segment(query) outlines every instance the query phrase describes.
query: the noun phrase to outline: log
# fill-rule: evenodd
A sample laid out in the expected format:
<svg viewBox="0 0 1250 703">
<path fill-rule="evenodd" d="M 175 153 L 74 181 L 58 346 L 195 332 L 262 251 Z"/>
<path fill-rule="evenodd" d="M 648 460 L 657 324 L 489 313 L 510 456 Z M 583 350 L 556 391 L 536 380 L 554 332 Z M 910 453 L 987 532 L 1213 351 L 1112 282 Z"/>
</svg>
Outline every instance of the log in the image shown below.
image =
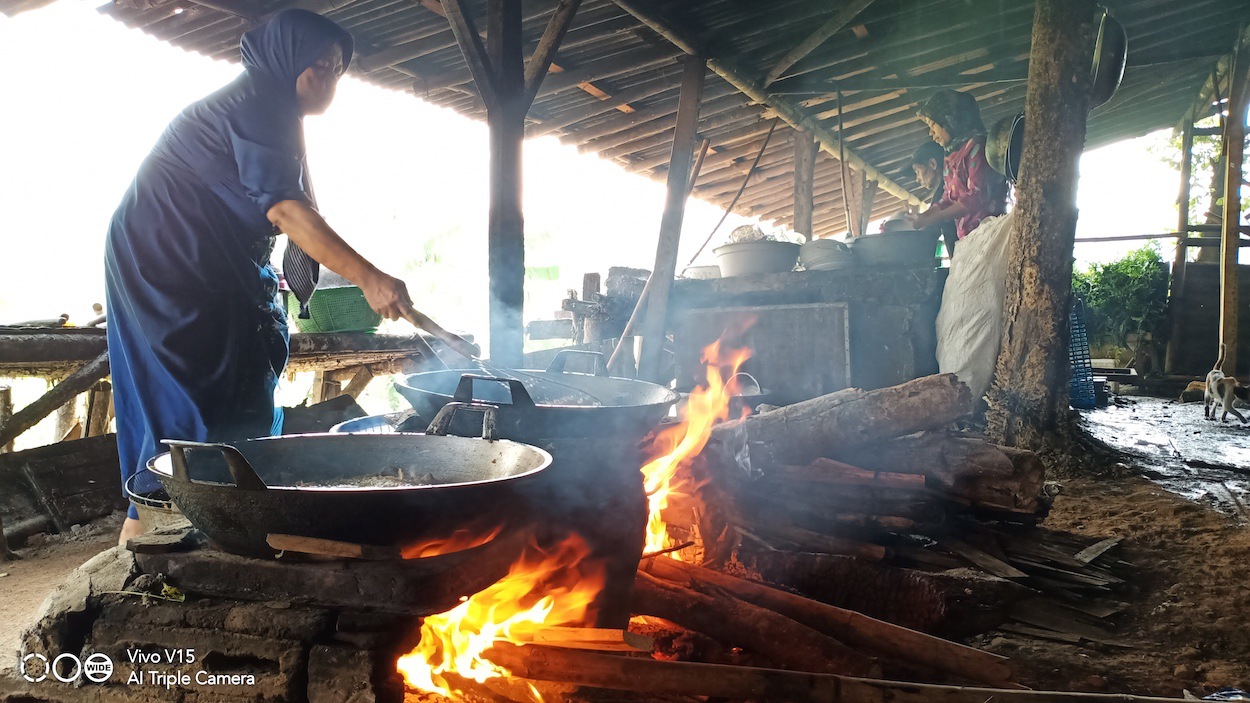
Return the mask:
<svg viewBox="0 0 1250 703">
<path fill-rule="evenodd" d="M 713 437 L 731 430 L 728 426 L 742 423 L 751 443 L 760 443 L 762 461 L 766 464 L 805 464 L 821 456 L 836 456 L 837 452 L 904 435 L 941 427 L 969 415 L 974 407 L 969 389 L 952 374 L 941 374 L 920 378 L 897 386 L 871 391 L 848 389 L 748 417 L 735 423 L 726 423 L 713 431 Z M 757 453 L 753 445 L 752 458 L 754 463 Z"/>
<path fill-rule="evenodd" d="M 824 703 L 985 703 L 989 701 L 1019 703 L 1176 703 L 1179 699 L 1124 695 L 966 687 L 901 682 L 837 675 L 724 665 L 669 661 L 529 646 L 522 647 L 501 643 L 487 651 L 487 658 L 522 678 L 544 681 L 558 681 L 591 687 L 659 694 L 694 696 L 735 700 L 753 700 Z"/>
<path fill-rule="evenodd" d="M 1034 452 L 993 445 L 984 439 L 958 436 L 942 432 L 927 432 L 880 443 L 871 447 L 834 454 L 841 460 L 869 470 L 926 475 L 928 486 L 947 495 L 962 499 L 976 506 L 1021 513 L 1036 513 L 1040 506 L 1039 499 L 1045 480 L 1045 466 Z"/>
<path fill-rule="evenodd" d="M 848 556 L 785 551 L 760 550 L 744 542 L 738 552 L 741 562 L 772 584 L 796 591 L 810 598 L 926 633 L 953 638 L 967 637 L 990 630 L 1005 621 L 1010 605 L 1033 592 L 1015 583 L 987 576 L 975 571 L 938 573 L 886 566 Z"/>
<path fill-rule="evenodd" d="M 109 374 L 109 359 L 106 351 L 67 377 L 34 402 L 18 411 L 0 428 L 0 447 L 7 444 L 35 425 L 50 413 L 76 398 L 79 394 L 88 390 L 98 381 Z"/>
<path fill-rule="evenodd" d="M 608 628 L 556 627 L 545 626 L 532 632 L 514 630 L 509 634 L 514 638 L 523 642 L 550 647 L 607 652 L 651 652 L 655 645 L 651 637 L 628 631 Z"/>
<path fill-rule="evenodd" d="M 636 581 L 633 602 L 634 614 L 660 617 L 709 636 L 725 644 L 745 647 L 765 657 L 779 666 L 796 670 L 866 674 L 880 671 L 879 666 L 869 658 L 849 648 L 836 640 L 784 616 L 725 594 L 710 595 L 691 590 L 640 572 Z"/>
<path fill-rule="evenodd" d="M 863 486 L 903 491 L 924 489 L 925 485 L 924 477 L 920 475 L 895 472 L 867 470 L 830 459 L 820 458 L 806 466 L 782 465 L 768 468 L 766 476 L 769 480 L 784 482 L 813 483 L 836 487 L 849 486 Z"/>
<path fill-rule="evenodd" d="M 753 520 L 749 523 L 752 531 L 769 542 L 775 544 L 789 544 L 799 549 L 818 553 L 847 555 L 873 561 L 881 561 L 887 556 L 887 549 L 879 545 L 843 537 L 831 536 L 782 522 Z"/>
<path fill-rule="evenodd" d="M 327 557 L 371 560 L 375 561 L 398 560 L 403 558 L 399 548 L 364 544 L 278 533 L 267 534 L 266 542 L 272 549 Z"/>
<path fill-rule="evenodd" d="M 987 684 L 1001 684 L 1012 680 L 1012 673 L 1004 657 L 936 637 L 870 617 L 857 612 L 822 603 L 762 584 L 670 559 L 657 559 L 643 567 L 651 574 L 680 584 L 698 581 L 714 585 L 749 603 L 774 611 L 811 628 L 855 647 L 898 661 L 921 666 Z"/>
</svg>

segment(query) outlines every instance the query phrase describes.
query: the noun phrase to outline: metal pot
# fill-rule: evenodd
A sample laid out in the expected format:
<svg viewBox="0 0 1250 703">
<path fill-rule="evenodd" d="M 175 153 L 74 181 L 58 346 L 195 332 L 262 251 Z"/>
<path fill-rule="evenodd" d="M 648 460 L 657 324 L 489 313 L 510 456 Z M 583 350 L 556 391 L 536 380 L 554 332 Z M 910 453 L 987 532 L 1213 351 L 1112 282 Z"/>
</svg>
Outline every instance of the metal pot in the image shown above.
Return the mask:
<svg viewBox="0 0 1250 703">
<path fill-rule="evenodd" d="M 986 156 L 988 164 L 1012 183 L 1017 182 L 1023 149 L 1025 121 L 1024 112 L 999 120 L 989 131 L 986 142 Z"/>
<path fill-rule="evenodd" d="M 718 257 L 718 264 L 723 276 L 727 277 L 742 275 L 790 272 L 797 263 L 801 245 L 795 243 L 775 241 L 744 241 L 729 244 L 716 248 L 713 253 Z"/>
<path fill-rule="evenodd" d="M 485 374 L 466 373 L 460 370 L 445 370 L 412 374 L 395 383 L 396 389 L 422 417 L 431 417 L 447 404 L 454 402 L 484 402 L 498 405 L 498 430 L 501 437 L 535 443 L 548 439 L 598 437 L 642 437 L 654 427 L 678 399 L 677 394 L 665 387 L 642 381 L 607 376 L 601 353 L 565 349 L 556 357 L 546 371 L 501 369 L 491 369 Z M 595 375 L 565 372 L 563 367 L 571 354 L 596 357 Z M 450 434 L 463 435 L 475 432 L 472 426 L 455 420 L 448 428 Z"/>
<path fill-rule="evenodd" d="M 897 230 L 855 238 L 851 245 L 862 264 L 867 265 L 907 267 L 919 267 L 926 266 L 931 268 L 935 265 L 937 240 L 940 233 L 938 228 L 933 227 L 920 230 Z"/>
<path fill-rule="evenodd" d="M 1121 83 L 1126 65 L 1128 41 L 1126 31 L 1122 24 L 1111 15 L 1106 7 L 1100 7 L 1094 55 L 1091 71 L 1091 88 L 1089 108 L 1094 109 L 1108 102 L 1114 95 Z"/>
<path fill-rule="evenodd" d="M 276 552 L 266 543 L 269 534 L 284 534 L 371 545 L 402 548 L 430 540 L 446 538 L 463 528 L 487 531 L 502 525 L 502 535 L 525 521 L 518 490 L 551 464 L 551 454 L 538 448 L 496 438 L 496 409 L 491 406 L 452 404 L 441 412 L 426 434 L 320 434 L 261 438 L 231 444 L 162 440 L 171 450 L 152 459 L 147 465 L 186 517 L 224 550 L 244 555 L 271 556 Z M 361 487 L 342 484 L 345 480 L 384 473 L 394 474 L 399 467 L 416 475 L 429 475 L 432 484 L 388 487 Z M 462 410 L 482 413 L 482 438 L 442 436 L 454 415 Z"/>
</svg>

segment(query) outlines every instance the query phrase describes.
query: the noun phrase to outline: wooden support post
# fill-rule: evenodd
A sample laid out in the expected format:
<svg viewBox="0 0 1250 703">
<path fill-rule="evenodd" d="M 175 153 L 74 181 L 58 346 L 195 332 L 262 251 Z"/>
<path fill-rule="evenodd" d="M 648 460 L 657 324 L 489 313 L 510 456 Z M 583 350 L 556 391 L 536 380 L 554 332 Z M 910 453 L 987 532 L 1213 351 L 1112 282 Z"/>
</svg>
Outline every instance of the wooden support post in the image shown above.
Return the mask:
<svg viewBox="0 0 1250 703">
<path fill-rule="evenodd" d="M 5 427 L 14 413 L 14 408 L 12 398 L 12 391 L 10 386 L 0 386 L 0 428 Z M 0 453 L 13 452 L 13 442 L 9 441 L 0 446 Z"/>
<path fill-rule="evenodd" d="M 524 291 L 524 221 L 522 209 L 523 187 L 522 165 L 523 157 L 524 121 L 528 106 L 525 97 L 525 67 L 522 53 L 520 0 L 489 0 L 488 5 L 487 53 L 495 71 L 496 105 L 488 110 L 488 123 L 490 131 L 490 194 L 488 243 L 490 288 L 490 359 L 500 366 L 520 367 L 522 363 L 524 332 L 522 319 Z"/>
<path fill-rule="evenodd" d="M 809 241 L 814 238 L 812 228 L 814 203 L 813 199 L 814 173 L 818 147 L 816 140 L 808 131 L 796 131 L 794 142 L 794 155 L 793 230 Z"/>
<path fill-rule="evenodd" d="M 112 392 L 111 383 L 101 380 L 94 385 L 88 394 L 86 436 L 90 437 L 107 434 Z"/>
<path fill-rule="evenodd" d="M 522 54 L 522 0 L 490 0 L 487 5 L 487 40 L 484 46 L 463 0 L 442 0 L 442 5 L 486 107 L 490 138 L 490 196 L 488 238 L 488 262 L 490 301 L 490 360 L 501 366 L 521 367 L 524 342 L 523 311 L 524 287 L 524 221 L 522 207 L 522 160 L 525 116 L 544 79 L 579 6 L 581 0 L 560 0 L 527 66 Z"/>
<path fill-rule="evenodd" d="M 1076 199 L 1080 157 L 1085 141 L 1090 85 L 1090 58 L 1094 49 L 1095 0 L 1038 0 L 1035 10 L 1025 109 L 1030 121 L 1025 136 L 1016 208 L 1010 234 L 1003 336 L 987 417 L 990 434 L 1001 444 L 1029 449 L 1049 447 L 1068 411 L 1069 341 L 1068 319 L 1071 300 L 1071 275 L 1077 212 Z"/>
<path fill-rule="evenodd" d="M 1221 287 L 1220 342 L 1225 345 L 1225 370 L 1230 375 L 1237 373 L 1238 332 L 1239 328 L 1239 282 L 1238 278 L 1239 228 L 1241 215 L 1240 190 L 1243 183 L 1243 166 L 1245 146 L 1247 108 L 1250 103 L 1250 50 L 1238 49 L 1231 76 L 1228 115 L 1225 121 L 1224 146 L 1226 164 L 1223 218 L 1223 237 L 1221 251 Z"/>
<path fill-rule="evenodd" d="M 655 265 L 652 273 L 651 290 L 641 327 L 643 343 L 639 367 L 639 376 L 645 380 L 660 381 L 663 348 L 667 323 L 667 307 L 669 294 L 675 274 L 680 236 L 688 190 L 688 180 L 693 161 L 699 109 L 706 70 L 706 60 L 701 56 L 690 56 L 685 61 L 675 129 L 668 174 L 666 202 L 662 218 Z"/>
<path fill-rule="evenodd" d="M 337 381 L 333 380 L 332 376 L 329 372 L 321 371 L 316 371 L 314 375 L 311 391 L 310 401 L 310 405 L 314 405 L 332 399 L 341 395 L 341 384 Z"/>
<path fill-rule="evenodd" d="M 1172 374 L 1179 359 L 1180 339 L 1184 314 L 1183 292 L 1188 250 L 1187 245 L 1190 210 L 1189 205 L 1191 194 L 1192 160 L 1194 130 L 1192 120 L 1187 119 L 1182 129 L 1182 139 L 1180 173 L 1180 186 L 1178 198 L 1178 235 L 1170 282 L 1169 311 L 1171 322 L 1171 332 L 1167 346 L 1165 364 L 1166 373 Z"/>
</svg>

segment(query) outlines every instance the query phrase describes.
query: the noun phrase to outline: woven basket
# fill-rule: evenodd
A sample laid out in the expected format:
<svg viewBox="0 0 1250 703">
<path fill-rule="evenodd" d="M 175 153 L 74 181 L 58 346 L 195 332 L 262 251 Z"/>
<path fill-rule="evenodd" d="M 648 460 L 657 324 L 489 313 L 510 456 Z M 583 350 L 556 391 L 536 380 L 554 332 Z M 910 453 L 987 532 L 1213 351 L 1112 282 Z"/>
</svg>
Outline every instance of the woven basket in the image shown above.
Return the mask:
<svg viewBox="0 0 1250 703">
<path fill-rule="evenodd" d="M 289 316 L 294 320 L 297 328 L 301 333 L 375 331 L 381 321 L 381 316 L 371 309 L 361 289 L 356 286 L 321 288 L 314 291 L 309 302 L 310 318 L 304 319 L 299 317 L 299 302 L 293 294 L 286 294 L 286 303 Z"/>
</svg>

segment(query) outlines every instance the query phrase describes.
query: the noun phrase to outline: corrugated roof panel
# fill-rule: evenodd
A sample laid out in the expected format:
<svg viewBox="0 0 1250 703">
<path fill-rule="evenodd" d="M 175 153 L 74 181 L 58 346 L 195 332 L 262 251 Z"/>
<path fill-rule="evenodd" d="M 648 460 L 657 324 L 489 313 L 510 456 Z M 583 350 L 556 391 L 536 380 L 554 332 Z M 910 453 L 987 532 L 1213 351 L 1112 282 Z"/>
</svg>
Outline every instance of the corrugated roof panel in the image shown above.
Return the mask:
<svg viewBox="0 0 1250 703">
<path fill-rule="evenodd" d="M 829 132 L 837 134 L 837 86 L 844 87 L 842 123 L 847 147 L 906 188 L 916 188 L 907 160 L 914 148 L 929 137 L 914 112 L 938 87 L 952 85 L 976 95 L 987 125 L 1023 110 L 1033 7 L 1032 0 L 876 0 L 833 36 L 788 69 L 769 89 L 815 118 Z M 680 78 L 680 51 L 607 0 L 585 0 L 555 61 L 564 72 L 549 74 L 529 116 L 529 134 L 552 134 L 585 150 L 602 153 L 629 169 L 661 179 L 665 175 Z M 1087 142 L 1092 147 L 1175 124 L 1191 105 L 1221 53 L 1226 53 L 1250 18 L 1250 0 L 1104 0 L 1129 33 L 1130 67 L 1115 100 L 1091 114 Z M 298 6 L 323 11 L 355 33 L 359 49 L 354 71 L 382 87 L 415 92 L 430 102 L 480 119 L 485 113 L 450 29 L 435 0 L 293 0 Z M 635 0 L 657 9 L 746 74 L 762 77 L 837 9 L 825 0 L 786 0 L 764 3 L 741 0 Z M 724 205 L 734 196 L 768 129 L 772 111 L 739 95 L 720 77 L 709 72 L 700 133 L 713 141 L 695 193 Z M 249 21 L 182 0 L 139 11 L 111 3 L 100 10 L 124 23 L 179 46 L 218 58 L 237 59 L 237 41 Z M 742 198 L 750 212 L 782 212 L 791 202 L 793 132 L 783 123 L 762 160 L 762 170 Z M 824 152 L 818 160 L 817 231 L 828 232 L 843 227 L 839 162 Z M 523 36 L 531 48 L 543 31 L 555 0 L 526 0 Z M 253 18 L 291 2 L 228 0 Z M 11 13 L 45 0 L 0 0 L 0 12 Z M 879 215 L 902 207 L 898 200 L 882 192 L 874 210 Z M 471 12 L 481 14 L 485 0 L 471 0 Z M 867 31 L 862 38 L 850 29 L 858 24 Z"/>
</svg>

